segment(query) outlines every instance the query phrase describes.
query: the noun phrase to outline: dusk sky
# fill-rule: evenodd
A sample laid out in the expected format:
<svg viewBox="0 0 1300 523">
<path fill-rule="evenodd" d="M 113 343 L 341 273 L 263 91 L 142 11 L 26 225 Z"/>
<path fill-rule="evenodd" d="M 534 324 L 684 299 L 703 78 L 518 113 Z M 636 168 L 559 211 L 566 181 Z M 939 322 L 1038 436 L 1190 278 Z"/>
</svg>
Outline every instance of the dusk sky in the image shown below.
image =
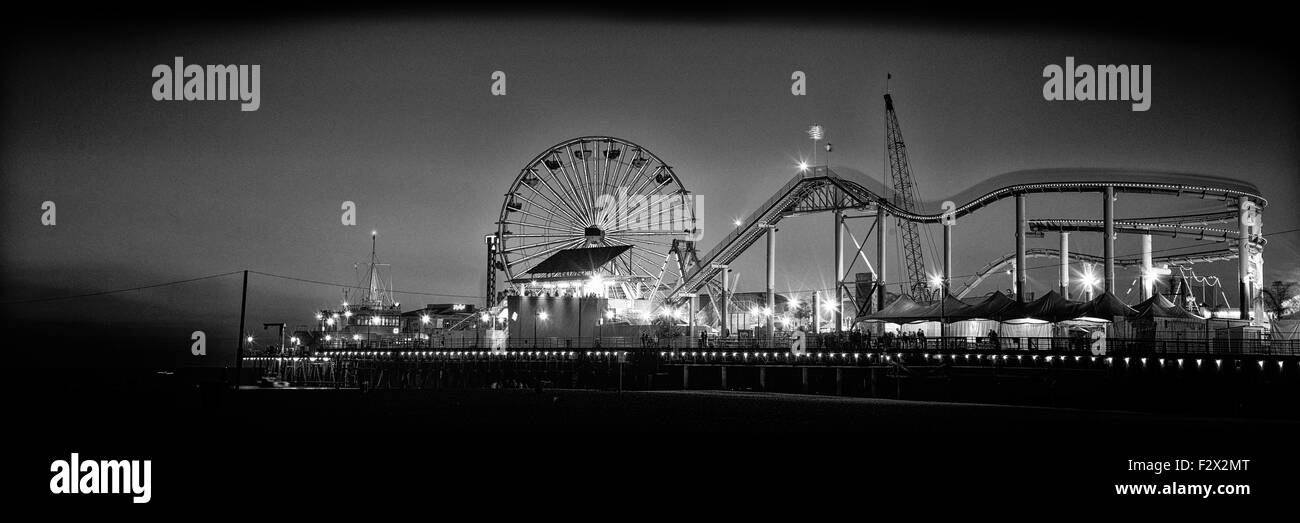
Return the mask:
<svg viewBox="0 0 1300 523">
<path fill-rule="evenodd" d="M 239 276 L 107 296 L 18 304 L 12 302 L 140 286 L 247 269 L 326 282 L 355 283 L 353 264 L 368 258 L 371 229 L 379 230 L 379 257 L 391 265 L 395 289 L 443 295 L 397 294 L 403 306 L 484 300 L 484 234 L 493 232 L 505 191 L 528 160 L 560 141 L 584 135 L 611 135 L 642 145 L 672 165 L 688 190 L 704 196 L 705 251 L 795 174 L 798 159 L 812 155 L 806 127 L 821 123 L 834 147 L 830 164 L 868 188 L 878 188 L 885 167 L 883 94 L 887 72 L 925 210 L 1000 173 L 1032 168 L 1101 167 L 1180 171 L 1231 178 L 1256 185 L 1269 200 L 1264 221 L 1266 280 L 1300 280 L 1296 71 L 1248 48 L 1077 32 L 896 24 L 821 27 L 808 24 L 640 22 L 595 18 L 523 18 L 507 21 L 467 16 L 429 21 L 374 17 L 234 26 L 186 24 L 71 39 L 56 33 L 5 47 L 0 167 L 5 235 L 0 239 L 7 319 L 96 332 L 138 332 L 185 355 L 191 330 L 206 330 L 215 366 L 231 360 L 239 312 Z M 1048 102 L 1042 97 L 1044 65 L 1063 64 L 1068 55 L 1085 64 L 1151 64 L 1153 73 L 1151 109 L 1135 113 L 1128 102 Z M 188 63 L 261 65 L 261 108 L 241 112 L 237 101 L 154 101 L 151 69 L 178 56 Z M 778 243 L 778 290 L 830 289 L 833 269 L 830 214 L 786 219 Z M 341 300 L 339 287 L 252 276 L 247 320 L 259 336 L 262 322 L 310 324 L 312 311 Z M 954 275 L 965 276 L 1014 249 L 1012 205 L 1007 199 L 958 223 Z M 1031 195 L 1029 218 L 1101 218 L 1100 198 L 1093 194 Z M 1221 203 L 1125 196 L 1116 205 L 1118 219 L 1217 208 Z M 763 289 L 763 251 L 754 247 L 736 263 L 742 291 Z M 1196 274 L 1220 276 L 1229 298 L 1236 300 L 1236 262 L 1195 265 Z M 1030 260 L 1029 287 L 1040 294 L 1055 286 L 1051 260 Z M 1099 234 L 1076 233 L 1071 249 L 1101 255 Z M 1134 273 L 1120 271 L 1116 293 L 1135 302 Z M 358 226 L 340 225 L 341 202 L 357 202 Z M 807 74 L 807 96 L 791 96 L 791 72 Z M 41 226 L 41 203 L 57 203 L 57 226 Z M 491 73 L 507 74 L 508 95 L 491 96 Z M 1121 235 L 1115 253 L 1137 255 L 1139 238 Z M 994 277 L 974 294 L 1008 287 L 1006 278 Z M 1156 237 L 1156 250 L 1194 243 Z M 1029 247 L 1056 247 L 1051 234 Z"/>
</svg>

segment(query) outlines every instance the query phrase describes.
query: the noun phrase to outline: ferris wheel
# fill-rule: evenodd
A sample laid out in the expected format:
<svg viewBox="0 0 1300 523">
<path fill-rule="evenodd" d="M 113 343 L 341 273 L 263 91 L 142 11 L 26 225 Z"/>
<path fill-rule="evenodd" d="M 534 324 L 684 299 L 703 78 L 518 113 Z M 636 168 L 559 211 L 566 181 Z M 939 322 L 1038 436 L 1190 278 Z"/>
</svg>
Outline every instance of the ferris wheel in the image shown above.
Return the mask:
<svg viewBox="0 0 1300 523">
<path fill-rule="evenodd" d="M 547 149 L 522 168 L 505 195 L 497 224 L 497 267 L 512 284 L 522 284 L 536 278 L 528 272 L 550 256 L 567 249 L 614 247 L 605 251 L 620 253 L 600 267 L 599 275 L 610 288 L 610 298 L 647 299 L 663 287 L 669 252 L 674 239 L 693 239 L 698 233 L 695 201 L 671 167 L 644 147 L 615 137 L 591 136 L 567 140 Z"/>
</svg>

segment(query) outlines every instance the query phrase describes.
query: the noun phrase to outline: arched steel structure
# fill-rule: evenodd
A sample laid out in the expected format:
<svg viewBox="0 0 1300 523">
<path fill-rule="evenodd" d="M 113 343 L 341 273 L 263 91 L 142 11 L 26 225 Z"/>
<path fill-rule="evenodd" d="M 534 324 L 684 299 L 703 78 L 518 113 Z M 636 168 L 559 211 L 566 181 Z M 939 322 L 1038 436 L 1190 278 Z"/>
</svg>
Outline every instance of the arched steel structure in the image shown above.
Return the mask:
<svg viewBox="0 0 1300 523">
<path fill-rule="evenodd" d="M 1079 230 L 1099 230 L 1112 239 L 1105 243 L 1106 284 L 1109 290 L 1114 278 L 1113 235 L 1121 232 L 1200 238 L 1208 240 L 1231 241 L 1246 237 L 1249 242 L 1239 242 L 1237 257 L 1242 260 L 1243 275 L 1250 254 L 1258 255 L 1264 244 L 1257 217 L 1267 201 L 1254 186 L 1234 181 L 1186 173 L 1104 169 L 1060 169 L 1020 171 L 993 178 L 1057 178 L 1051 181 L 1010 183 L 986 191 L 956 206 L 951 214 L 914 212 L 896 207 L 890 198 L 875 192 L 856 182 L 841 177 L 826 167 L 820 166 L 794 176 L 691 267 L 680 283 L 669 295 L 670 299 L 699 292 L 725 268 L 784 217 L 810 213 L 856 209 L 894 217 L 921 224 L 941 224 L 947 219 L 969 215 L 1000 200 L 1014 198 L 1017 202 L 1016 225 L 1019 287 L 1023 288 L 1024 275 L 1025 239 L 1030 224 L 1024 215 L 1024 200 L 1027 195 L 1039 193 L 1103 193 L 1104 220 L 1074 220 Z M 1237 208 L 1231 211 L 1190 215 L 1147 218 L 1118 222 L 1113 217 L 1113 197 L 1119 193 L 1176 196 L 1232 202 Z M 945 256 L 943 280 L 946 286 L 951 278 L 950 246 L 951 230 L 945 226 Z M 1193 225 L 1225 222 L 1233 219 L 1240 225 L 1236 231 Z M 1036 220 L 1039 229 L 1050 228 L 1068 220 Z M 1250 292 L 1243 279 L 1243 304 Z M 837 238 L 842 223 L 836 221 Z M 883 288 L 879 300 L 883 302 Z"/>
</svg>

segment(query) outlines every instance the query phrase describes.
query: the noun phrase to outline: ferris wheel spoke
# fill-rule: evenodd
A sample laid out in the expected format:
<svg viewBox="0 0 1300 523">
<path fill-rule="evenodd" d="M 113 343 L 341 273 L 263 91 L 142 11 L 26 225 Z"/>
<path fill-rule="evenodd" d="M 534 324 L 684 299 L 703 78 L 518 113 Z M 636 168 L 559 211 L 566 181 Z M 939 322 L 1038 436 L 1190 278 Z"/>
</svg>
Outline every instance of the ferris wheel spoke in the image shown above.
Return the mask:
<svg viewBox="0 0 1300 523">
<path fill-rule="evenodd" d="M 564 193 L 563 197 L 556 194 L 557 199 L 565 201 L 568 206 L 575 211 L 575 214 L 580 217 L 585 215 L 585 211 L 572 187 L 563 163 L 559 158 L 560 154 L 557 150 L 552 152 L 551 158 L 544 158 L 541 163 L 546 169 L 548 173 Z M 552 158 L 556 158 L 554 160 L 560 172 L 553 169 L 547 163 Z M 547 187 L 554 192 L 554 190 L 548 183 Z"/>
<path fill-rule="evenodd" d="M 544 220 L 548 223 L 558 222 L 562 223 L 572 221 L 570 217 L 566 216 L 550 206 L 542 205 L 518 193 L 513 193 L 512 197 L 523 200 L 531 205 L 530 209 L 539 209 L 552 217 L 543 217 L 524 210 L 523 208 L 515 209 L 511 212 L 518 212 Z"/>
<path fill-rule="evenodd" d="M 653 263 L 653 261 L 648 259 L 644 256 L 630 250 L 623 255 L 629 257 L 628 262 L 626 266 L 629 268 L 629 276 L 638 276 L 634 273 L 639 271 L 643 275 L 653 279 L 654 277 L 644 266 L 642 263 L 632 263 L 631 258 L 635 257 L 640 259 L 643 262 Z"/>
<path fill-rule="evenodd" d="M 553 208 L 565 214 L 575 222 L 580 221 L 576 212 L 569 212 L 574 210 L 571 206 L 564 203 L 564 199 L 556 195 L 556 199 L 552 199 L 545 193 L 539 190 L 533 185 L 524 183 L 519 186 L 527 186 L 530 191 L 544 200 Z M 546 184 L 545 180 L 537 173 L 536 169 L 529 168 L 534 173 L 536 179 L 539 183 Z M 513 194 L 523 197 L 517 188 Z M 554 191 L 550 189 L 549 184 L 545 187 L 554 194 Z M 530 203 L 538 204 L 530 200 Z"/>
<path fill-rule="evenodd" d="M 687 203 L 685 197 L 688 193 L 680 192 L 674 192 L 672 193 L 666 193 L 657 195 L 659 199 L 651 204 L 662 207 L 664 203 L 669 203 L 674 199 L 682 199 L 680 208 L 692 210 Z M 668 209 L 673 209 L 671 205 Z"/>
<path fill-rule="evenodd" d="M 578 222 L 582 222 L 581 217 L 587 214 L 581 203 L 579 198 L 572 188 L 567 172 L 563 167 L 563 163 L 558 163 L 561 168 L 559 173 L 547 166 L 547 170 L 564 195 L 555 194 L 556 198 L 565 202 L 568 207 L 573 210 L 575 215 L 579 218 Z M 547 188 L 554 193 L 556 193 L 554 188 L 547 184 Z"/>
<path fill-rule="evenodd" d="M 590 210 L 585 199 L 581 195 L 582 191 L 578 186 L 580 179 L 577 175 L 576 165 L 574 168 L 574 172 L 571 176 L 569 166 L 574 165 L 571 161 L 567 164 L 562 160 L 558 160 L 561 171 L 564 175 L 564 180 L 569 186 L 576 204 L 582 209 L 581 216 L 585 217 L 590 216 Z M 571 155 L 571 150 L 566 145 L 566 149 Z"/>
<path fill-rule="evenodd" d="M 670 234 L 675 234 L 681 232 L 673 229 L 653 229 L 651 225 L 663 225 L 662 217 L 666 215 L 670 216 L 669 227 L 673 226 L 674 222 L 670 217 L 679 212 L 677 208 L 672 206 L 666 207 L 659 205 L 659 210 L 652 213 L 646 216 L 638 217 L 637 223 L 642 225 L 637 228 L 629 228 L 603 227 L 611 232 L 627 234 L 632 231 L 638 234 L 647 235 L 659 235 Z M 692 216 L 681 216 L 680 222 L 685 222 L 689 221 L 690 225 L 694 225 L 694 218 L 692 212 Z M 648 208 L 652 209 L 656 206 L 647 204 Z M 631 227 L 631 223 L 627 223 L 624 227 Z"/>
<path fill-rule="evenodd" d="M 586 199 L 587 206 L 591 213 L 590 218 L 594 223 L 595 219 L 595 197 L 593 191 L 593 187 L 594 181 L 591 170 L 591 156 L 592 150 L 587 148 L 587 142 L 581 143 L 581 163 L 582 165 L 580 173 L 575 160 L 574 167 L 575 174 L 580 174 L 583 185 L 582 190 L 582 194 Z M 570 156 L 576 160 L 574 156 L 570 144 Z M 593 149 L 598 148 L 598 144 L 593 144 Z"/>
<path fill-rule="evenodd" d="M 660 251 L 653 250 L 645 247 L 634 245 L 631 251 L 638 254 L 643 259 L 647 259 L 657 264 L 661 254 Z"/>
<path fill-rule="evenodd" d="M 592 160 L 593 171 L 592 178 L 592 183 L 590 187 L 593 199 L 593 206 L 599 202 L 600 197 L 606 193 L 607 173 L 609 161 L 609 151 L 613 149 L 609 140 L 596 142 L 594 150 L 595 157 Z M 599 218 L 598 213 L 595 218 Z M 600 149 L 603 145 L 604 149 Z"/>
<path fill-rule="evenodd" d="M 657 265 L 658 262 L 646 257 L 649 255 L 641 254 L 642 251 L 655 255 L 659 255 L 648 248 L 620 241 L 621 240 L 611 240 L 620 245 L 631 247 L 627 252 L 627 254 L 639 257 L 644 261 L 648 261 L 653 265 Z"/>
<path fill-rule="evenodd" d="M 562 202 L 564 207 L 570 211 L 576 222 L 582 221 L 577 217 L 582 213 L 569 200 L 559 195 L 557 191 L 542 176 L 538 175 L 537 178 L 540 183 L 560 202 Z M 548 167 L 547 170 L 554 179 L 554 174 Z M 529 187 L 533 190 L 536 191 L 536 187 Z M 536 173 L 535 167 L 534 172 Z"/>
<path fill-rule="evenodd" d="M 671 243 L 667 242 L 643 238 L 627 237 L 616 237 L 616 239 L 625 242 L 632 242 L 630 244 L 635 244 L 649 246 L 671 247 Z M 647 246 L 642 248 L 648 248 Z"/>
<path fill-rule="evenodd" d="M 636 189 L 628 194 L 651 196 L 656 194 L 659 189 L 667 185 L 673 181 L 670 174 L 669 178 L 661 182 L 656 181 L 656 178 L 663 169 L 662 165 L 640 182 L 640 185 Z M 653 189 L 646 190 L 652 184 L 656 184 Z"/>
<path fill-rule="evenodd" d="M 677 206 L 664 206 L 664 202 L 669 202 L 675 197 L 680 197 L 680 194 L 651 194 L 646 196 L 646 201 L 641 204 L 648 210 L 659 209 L 644 217 L 638 217 L 637 223 L 644 223 L 648 226 L 649 224 L 658 223 L 660 216 L 677 212 Z M 607 214 L 601 222 L 600 227 L 605 230 L 619 231 L 624 230 L 637 230 L 635 229 L 620 229 L 618 221 L 621 216 L 624 222 L 630 222 L 627 206 L 629 202 L 624 201 L 618 203 L 617 212 Z M 649 201 L 653 196 L 659 196 L 659 200 Z M 623 227 L 630 227 L 631 223 L 625 223 Z M 661 231 L 653 234 L 663 234 Z M 690 209 L 692 216 L 694 209 Z M 694 223 L 693 217 L 689 220 Z"/>
<path fill-rule="evenodd" d="M 516 192 L 514 196 L 523 200 L 531 204 L 535 207 L 540 208 L 552 215 L 563 220 L 576 220 L 576 217 L 567 214 L 563 207 L 553 204 L 549 206 L 541 205 L 525 196 Z M 542 195 L 544 199 L 546 197 Z"/>
<path fill-rule="evenodd" d="M 661 164 L 648 174 L 644 173 L 644 169 L 628 182 L 634 184 L 629 188 L 628 195 L 631 196 L 646 196 L 640 191 L 652 181 L 659 171 L 664 167 Z"/>
<path fill-rule="evenodd" d="M 578 197 L 578 202 L 582 202 L 582 208 L 586 209 L 585 216 L 591 216 L 591 205 L 588 201 L 588 191 L 591 185 L 582 172 L 583 169 L 578 169 L 576 158 L 573 154 L 573 143 L 564 146 L 564 152 L 568 152 L 569 166 L 573 168 L 573 179 L 582 185 L 573 187 Z M 586 157 L 585 153 L 582 157 Z"/>
<path fill-rule="evenodd" d="M 516 246 L 503 252 L 508 253 L 521 253 L 519 252 L 535 248 L 562 243 L 571 243 L 585 241 L 582 239 L 574 239 L 570 237 L 566 239 L 548 241 Z"/>
<path fill-rule="evenodd" d="M 566 234 L 562 235 L 558 234 L 525 233 L 522 234 L 517 233 L 513 233 L 506 236 L 509 238 L 560 238 L 573 240 L 576 238 L 571 234 Z"/>
<path fill-rule="evenodd" d="M 614 150 L 613 142 L 607 139 L 605 152 L 600 156 L 604 158 L 601 178 L 599 187 L 598 187 L 600 194 L 610 194 L 613 188 L 609 184 L 611 180 L 610 175 L 610 167 L 611 161 L 617 165 L 621 165 L 616 158 L 622 156 L 620 151 L 615 159 L 610 158 Z"/>
<path fill-rule="evenodd" d="M 572 168 L 575 193 L 583 208 L 587 211 L 583 216 L 589 216 L 591 207 L 588 205 L 587 192 L 589 185 L 589 181 L 585 180 L 581 169 L 579 168 L 577 160 L 573 154 L 572 144 L 565 145 L 565 158 L 569 161 L 568 166 Z M 562 167 L 564 166 L 562 161 Z"/>
<path fill-rule="evenodd" d="M 634 158 L 626 162 L 627 168 L 623 175 L 618 180 L 617 187 L 623 187 L 631 180 L 643 175 L 645 170 L 651 163 L 648 159 L 643 158 L 644 151 L 638 148 L 633 151 Z M 636 166 L 637 160 L 641 160 L 640 165 Z M 632 171 L 636 171 L 635 175 Z"/>
<path fill-rule="evenodd" d="M 585 185 L 584 190 L 590 205 L 593 210 L 593 222 L 595 219 L 595 176 L 592 171 L 592 166 L 594 162 L 592 158 L 592 153 L 599 150 L 599 143 L 592 143 L 593 149 L 589 150 L 584 143 L 582 150 L 582 161 Z"/>
<path fill-rule="evenodd" d="M 537 228 L 550 231 L 567 233 L 571 237 L 575 237 L 582 234 L 582 230 L 571 227 L 565 228 L 560 228 L 551 226 L 526 222 L 508 221 L 501 221 L 500 224 Z M 513 232 L 512 234 L 503 234 L 503 236 L 513 236 Z"/>
<path fill-rule="evenodd" d="M 616 232 L 611 232 L 612 237 L 623 239 L 630 242 L 650 242 L 649 239 L 639 237 L 667 237 L 672 234 L 661 233 L 656 230 L 616 230 Z M 667 246 L 667 242 L 652 242 L 655 243 L 663 243 Z"/>
<path fill-rule="evenodd" d="M 518 209 L 510 211 L 535 218 L 546 224 L 552 224 L 556 222 L 549 218 L 535 214 L 531 212 L 521 209 Z"/>
<path fill-rule="evenodd" d="M 623 187 L 624 181 L 634 168 L 632 166 L 632 162 L 622 160 L 622 153 L 620 153 L 620 160 L 616 162 L 616 168 L 612 177 L 609 181 L 609 190 L 615 194 L 619 194 L 619 189 Z"/>
</svg>

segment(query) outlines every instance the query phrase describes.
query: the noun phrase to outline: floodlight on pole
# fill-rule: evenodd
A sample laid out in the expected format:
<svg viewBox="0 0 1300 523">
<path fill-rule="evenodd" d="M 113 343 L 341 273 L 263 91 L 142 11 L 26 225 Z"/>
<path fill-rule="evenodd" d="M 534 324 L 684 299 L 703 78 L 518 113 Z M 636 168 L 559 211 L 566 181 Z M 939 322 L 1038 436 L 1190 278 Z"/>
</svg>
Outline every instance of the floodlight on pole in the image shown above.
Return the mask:
<svg viewBox="0 0 1300 523">
<path fill-rule="evenodd" d="M 816 165 L 816 156 L 817 142 L 821 140 L 824 136 L 824 132 L 823 127 L 817 124 L 813 124 L 808 130 L 807 132 L 810 138 L 814 141 L 813 156 L 813 165 Z"/>
</svg>

